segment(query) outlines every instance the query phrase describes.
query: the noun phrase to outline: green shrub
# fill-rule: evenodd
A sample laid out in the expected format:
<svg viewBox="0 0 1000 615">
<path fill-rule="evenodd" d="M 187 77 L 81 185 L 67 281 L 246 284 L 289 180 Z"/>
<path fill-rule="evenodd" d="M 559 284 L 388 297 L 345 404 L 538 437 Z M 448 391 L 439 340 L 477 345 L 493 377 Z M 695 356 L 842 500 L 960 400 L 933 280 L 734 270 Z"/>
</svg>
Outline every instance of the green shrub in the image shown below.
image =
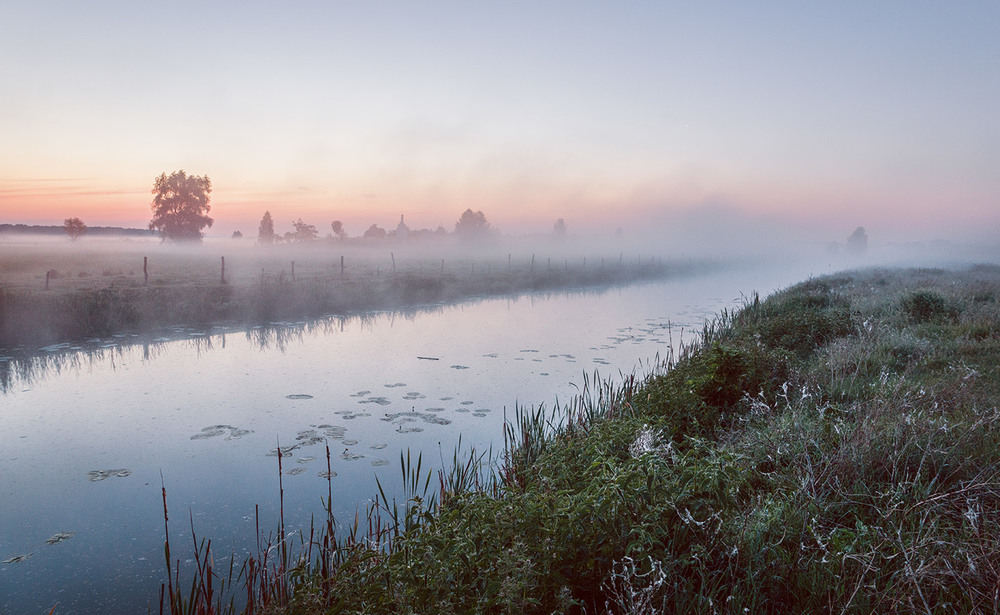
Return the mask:
<svg viewBox="0 0 1000 615">
<path fill-rule="evenodd" d="M 957 318 L 958 310 L 949 304 L 947 300 L 938 292 L 931 290 L 919 290 L 907 294 L 902 300 L 902 309 L 909 323 L 914 324 L 951 322 Z"/>
</svg>

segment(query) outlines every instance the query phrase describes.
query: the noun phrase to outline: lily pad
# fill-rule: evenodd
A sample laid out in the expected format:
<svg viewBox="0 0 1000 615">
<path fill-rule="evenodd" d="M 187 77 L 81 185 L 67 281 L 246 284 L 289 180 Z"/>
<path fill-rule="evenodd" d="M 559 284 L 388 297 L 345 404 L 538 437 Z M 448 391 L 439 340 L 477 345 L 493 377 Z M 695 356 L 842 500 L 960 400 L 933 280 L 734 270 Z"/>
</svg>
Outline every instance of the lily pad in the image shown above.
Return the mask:
<svg viewBox="0 0 1000 615">
<path fill-rule="evenodd" d="M 312 399 L 313 397 L 312 395 L 304 394 L 291 394 L 286 396 L 286 399 L 297 400 Z"/>
<path fill-rule="evenodd" d="M 88 472 L 87 476 L 89 481 L 96 482 L 104 480 L 110 477 L 128 477 L 132 472 L 128 469 L 110 469 L 108 470 L 95 470 Z"/>
<path fill-rule="evenodd" d="M 23 562 L 31 557 L 34 553 L 27 553 L 29 554 L 16 555 L 1 561 L 0 560 L 0 564 L 7 564 Z"/>
<path fill-rule="evenodd" d="M 230 425 L 221 424 L 219 425 L 214 425 L 203 428 L 200 432 L 190 437 L 191 440 L 199 440 L 206 439 L 226 434 L 225 440 L 230 440 L 237 439 L 245 435 L 252 433 L 252 430 L 243 429 Z"/>
<path fill-rule="evenodd" d="M 71 538 L 75 536 L 75 532 L 58 532 L 46 540 L 46 544 L 53 545 L 62 542 Z"/>
</svg>

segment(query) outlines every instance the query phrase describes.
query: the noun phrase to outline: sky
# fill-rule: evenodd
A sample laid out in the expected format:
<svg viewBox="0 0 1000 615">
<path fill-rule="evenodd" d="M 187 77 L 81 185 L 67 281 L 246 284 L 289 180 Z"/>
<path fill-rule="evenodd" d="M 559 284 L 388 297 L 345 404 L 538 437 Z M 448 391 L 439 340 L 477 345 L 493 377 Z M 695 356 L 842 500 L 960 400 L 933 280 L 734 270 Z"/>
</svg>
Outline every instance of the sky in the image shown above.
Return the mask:
<svg viewBox="0 0 1000 615">
<path fill-rule="evenodd" d="M 186 2 L 0 0 L 0 223 L 55 224 L 76 215 L 90 225 L 147 226 L 154 177 L 180 169 L 212 179 L 212 234 L 228 236 L 235 229 L 254 237 L 263 211 L 270 210 L 281 233 L 300 218 L 327 233 L 336 218 L 355 236 L 374 223 L 393 229 L 402 214 L 411 228 L 452 228 L 464 209 L 482 210 L 494 227 L 509 233 L 545 233 L 562 217 L 573 235 L 688 224 L 701 230 L 775 228 L 821 241 L 843 239 L 860 224 L 874 241 L 988 238 L 1000 231 L 1000 8 L 996 1 L 694 2 L 616 1 L 390 1 Z"/>
</svg>

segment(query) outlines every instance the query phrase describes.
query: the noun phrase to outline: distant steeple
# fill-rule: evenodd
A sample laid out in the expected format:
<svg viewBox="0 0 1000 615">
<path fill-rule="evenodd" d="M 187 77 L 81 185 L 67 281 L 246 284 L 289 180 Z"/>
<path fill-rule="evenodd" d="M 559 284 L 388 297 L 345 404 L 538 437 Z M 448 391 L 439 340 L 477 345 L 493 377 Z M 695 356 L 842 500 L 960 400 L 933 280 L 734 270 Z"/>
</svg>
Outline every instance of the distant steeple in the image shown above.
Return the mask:
<svg viewBox="0 0 1000 615">
<path fill-rule="evenodd" d="M 410 233 L 410 229 L 406 225 L 404 222 L 404 215 L 401 213 L 400 220 L 395 233 L 397 237 L 406 237 Z"/>
</svg>

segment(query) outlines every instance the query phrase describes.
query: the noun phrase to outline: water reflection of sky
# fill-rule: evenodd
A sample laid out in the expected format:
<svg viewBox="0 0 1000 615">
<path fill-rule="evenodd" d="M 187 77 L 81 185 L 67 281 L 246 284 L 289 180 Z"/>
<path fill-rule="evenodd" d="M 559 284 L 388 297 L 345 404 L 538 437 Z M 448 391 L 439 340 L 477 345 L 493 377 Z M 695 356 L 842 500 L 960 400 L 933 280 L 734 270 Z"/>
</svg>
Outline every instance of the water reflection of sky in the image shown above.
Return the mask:
<svg viewBox="0 0 1000 615">
<path fill-rule="evenodd" d="M 425 468 L 450 460 L 461 433 L 463 447 L 501 448 L 503 414 L 512 415 L 515 404 L 549 406 L 578 392 L 584 373 L 618 374 L 644 370 L 654 355 L 667 356 L 669 341 L 691 340 L 706 316 L 739 302 L 740 292 L 774 289 L 769 280 L 751 280 L 722 274 L 592 293 L 485 300 L 406 314 L 387 314 L 200 335 L 177 331 L 191 339 L 106 348 L 96 342 L 89 354 L 50 349 L 29 369 L 13 366 L 2 402 L 0 438 L 0 560 L 31 553 L 24 561 L 0 564 L 0 611 L 46 610 L 59 600 L 59 613 L 136 610 L 157 599 L 162 572 L 161 472 L 167 489 L 174 554 L 186 559 L 190 551 L 189 513 L 199 535 L 211 537 L 218 557 L 248 550 L 254 540 L 254 505 L 260 505 L 262 529 L 277 526 L 277 457 L 267 455 L 278 446 L 296 448 L 283 458 L 286 524 L 308 528 L 309 514 L 321 514 L 320 498 L 326 496 L 324 437 L 331 447 L 335 514 L 345 521 L 375 493 L 374 474 L 390 486 L 398 479 L 400 451 L 424 452 Z M 127 469 L 129 474 L 88 481 L 88 471 Z M 59 532 L 75 532 L 72 538 L 49 546 L 45 541 Z"/>
</svg>

